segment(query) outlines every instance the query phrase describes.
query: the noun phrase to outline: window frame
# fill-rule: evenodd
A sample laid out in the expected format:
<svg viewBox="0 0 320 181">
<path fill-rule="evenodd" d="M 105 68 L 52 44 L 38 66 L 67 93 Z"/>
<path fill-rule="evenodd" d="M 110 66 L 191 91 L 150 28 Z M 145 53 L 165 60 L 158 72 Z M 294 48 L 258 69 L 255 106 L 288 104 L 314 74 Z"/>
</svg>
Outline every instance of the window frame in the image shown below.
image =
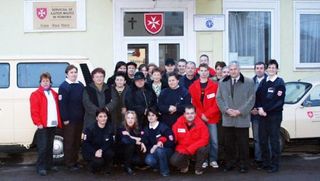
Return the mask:
<svg viewBox="0 0 320 181">
<path fill-rule="evenodd" d="M 65 64 L 70 65 L 70 63 L 66 61 L 67 62 L 20 62 L 16 64 L 16 86 L 21 89 L 22 88 L 28 89 L 29 88 L 37 88 L 40 86 L 34 87 L 27 87 L 19 86 L 19 75 L 18 75 L 19 73 L 18 66 L 22 64 Z M 62 82 L 57 86 L 52 86 L 52 88 L 58 88 L 59 86 Z M 40 76 L 39 74 L 38 76 Z M 64 73 L 64 70 L 63 71 Z M 52 74 L 51 75 L 52 77 Z"/>
<path fill-rule="evenodd" d="M 226 62 L 230 62 L 229 57 L 229 12 L 235 11 L 242 12 L 248 12 L 252 11 L 259 12 L 259 11 L 264 12 L 271 12 L 271 36 L 270 41 L 271 39 L 270 59 L 274 59 L 278 60 L 279 64 L 279 68 L 281 67 L 280 54 L 280 0 L 263 0 L 265 1 L 259 0 L 223 0 L 223 11 L 225 18 L 226 29 L 223 34 L 223 58 Z M 244 69 L 248 69 L 250 70 L 254 68 L 254 64 L 251 66 L 245 66 L 239 65 Z"/>
<path fill-rule="evenodd" d="M 10 78 L 11 67 L 9 63 L 1 62 L 0 65 L 8 65 L 9 68 L 8 73 L 8 86 L 4 87 L 1 87 L 0 85 L 0 89 L 8 89 L 10 86 L 10 82 L 11 76 Z"/>
<path fill-rule="evenodd" d="M 311 70 L 318 71 L 320 68 L 320 62 L 318 63 L 301 63 L 300 60 L 300 15 L 307 14 L 320 14 L 320 2 L 318 1 L 294 1 L 293 7 L 294 9 L 294 69 L 297 70 L 305 70 L 309 71 Z"/>
</svg>

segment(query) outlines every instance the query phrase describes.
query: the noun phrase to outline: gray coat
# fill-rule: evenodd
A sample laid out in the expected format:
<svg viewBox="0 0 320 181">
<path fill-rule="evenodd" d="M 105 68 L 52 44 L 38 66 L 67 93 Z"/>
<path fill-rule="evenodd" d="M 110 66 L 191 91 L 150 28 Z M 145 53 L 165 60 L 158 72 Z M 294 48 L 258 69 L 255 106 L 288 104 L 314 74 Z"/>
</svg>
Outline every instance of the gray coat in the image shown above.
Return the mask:
<svg viewBox="0 0 320 181">
<path fill-rule="evenodd" d="M 240 78 L 234 86 L 234 95 L 232 99 L 231 92 L 231 82 L 232 80 L 230 76 L 227 77 L 223 80 L 219 82 L 219 86 L 217 94 L 217 102 L 223 117 L 222 119 L 223 121 L 222 125 L 225 127 L 248 128 L 250 125 L 251 114 L 250 110 L 254 107 L 255 101 L 255 93 L 253 80 L 245 77 L 240 73 Z M 241 114 L 237 117 L 232 117 L 227 114 L 226 111 L 228 108 L 239 110 Z"/>
<path fill-rule="evenodd" d="M 93 99 L 92 100 L 86 88 L 83 92 L 83 100 L 82 98 L 83 105 L 85 109 L 84 124 L 84 128 L 86 128 L 91 122 L 95 122 L 96 120 L 96 111 L 102 108 L 106 108 L 111 112 L 114 110 L 119 102 L 118 97 L 114 96 L 112 96 L 111 90 L 105 83 L 103 86 L 101 92 L 93 83 L 90 84 L 86 86 L 89 86 L 95 90 L 96 100 Z M 105 98 L 107 94 L 109 98 Z"/>
</svg>

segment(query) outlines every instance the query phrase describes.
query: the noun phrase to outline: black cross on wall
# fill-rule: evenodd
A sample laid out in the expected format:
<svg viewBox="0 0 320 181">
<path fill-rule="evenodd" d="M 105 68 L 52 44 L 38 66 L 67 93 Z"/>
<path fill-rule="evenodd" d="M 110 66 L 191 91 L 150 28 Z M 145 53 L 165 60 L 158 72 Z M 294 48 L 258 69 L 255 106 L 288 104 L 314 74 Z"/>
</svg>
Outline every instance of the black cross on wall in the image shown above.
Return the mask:
<svg viewBox="0 0 320 181">
<path fill-rule="evenodd" d="M 128 22 L 129 23 L 131 23 L 131 29 L 134 29 L 134 23 L 138 22 L 132 17 L 131 18 Z"/>
</svg>

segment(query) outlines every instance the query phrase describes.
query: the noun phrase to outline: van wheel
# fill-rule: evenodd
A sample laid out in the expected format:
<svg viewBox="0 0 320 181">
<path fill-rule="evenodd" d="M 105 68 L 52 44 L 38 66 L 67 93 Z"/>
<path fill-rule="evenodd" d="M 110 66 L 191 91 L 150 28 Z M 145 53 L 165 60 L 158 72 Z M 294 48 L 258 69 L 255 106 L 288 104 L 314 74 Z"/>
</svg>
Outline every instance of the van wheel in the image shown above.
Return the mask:
<svg viewBox="0 0 320 181">
<path fill-rule="evenodd" d="M 64 158 L 63 143 L 64 139 L 63 136 L 63 132 L 61 130 L 57 130 L 55 136 L 54 135 L 53 152 L 53 160 L 56 164 L 58 163 L 62 163 Z"/>
</svg>

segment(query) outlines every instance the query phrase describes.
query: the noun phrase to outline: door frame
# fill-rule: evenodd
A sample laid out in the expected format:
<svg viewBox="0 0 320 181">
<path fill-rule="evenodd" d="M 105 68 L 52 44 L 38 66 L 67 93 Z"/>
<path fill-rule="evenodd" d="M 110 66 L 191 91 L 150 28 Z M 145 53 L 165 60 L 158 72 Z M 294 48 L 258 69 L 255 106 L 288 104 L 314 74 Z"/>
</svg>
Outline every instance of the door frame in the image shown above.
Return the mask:
<svg viewBox="0 0 320 181">
<path fill-rule="evenodd" d="M 188 60 L 196 61 L 196 34 L 193 30 L 193 16 L 195 13 L 195 0 L 156 0 L 158 1 L 144 0 L 135 1 L 129 0 L 113 0 L 113 28 L 114 36 L 113 43 L 114 51 L 113 56 L 113 60 L 115 64 L 119 61 L 127 61 L 127 44 L 149 44 L 149 63 L 154 63 L 158 66 L 159 52 L 159 43 L 163 44 L 178 43 L 180 44 L 180 58 L 184 58 Z M 155 37 L 151 36 L 147 37 L 143 36 L 129 37 L 124 37 L 123 26 L 124 12 L 143 12 L 147 12 L 156 11 L 154 12 L 165 11 L 184 11 L 184 36 L 159 36 Z"/>
</svg>

